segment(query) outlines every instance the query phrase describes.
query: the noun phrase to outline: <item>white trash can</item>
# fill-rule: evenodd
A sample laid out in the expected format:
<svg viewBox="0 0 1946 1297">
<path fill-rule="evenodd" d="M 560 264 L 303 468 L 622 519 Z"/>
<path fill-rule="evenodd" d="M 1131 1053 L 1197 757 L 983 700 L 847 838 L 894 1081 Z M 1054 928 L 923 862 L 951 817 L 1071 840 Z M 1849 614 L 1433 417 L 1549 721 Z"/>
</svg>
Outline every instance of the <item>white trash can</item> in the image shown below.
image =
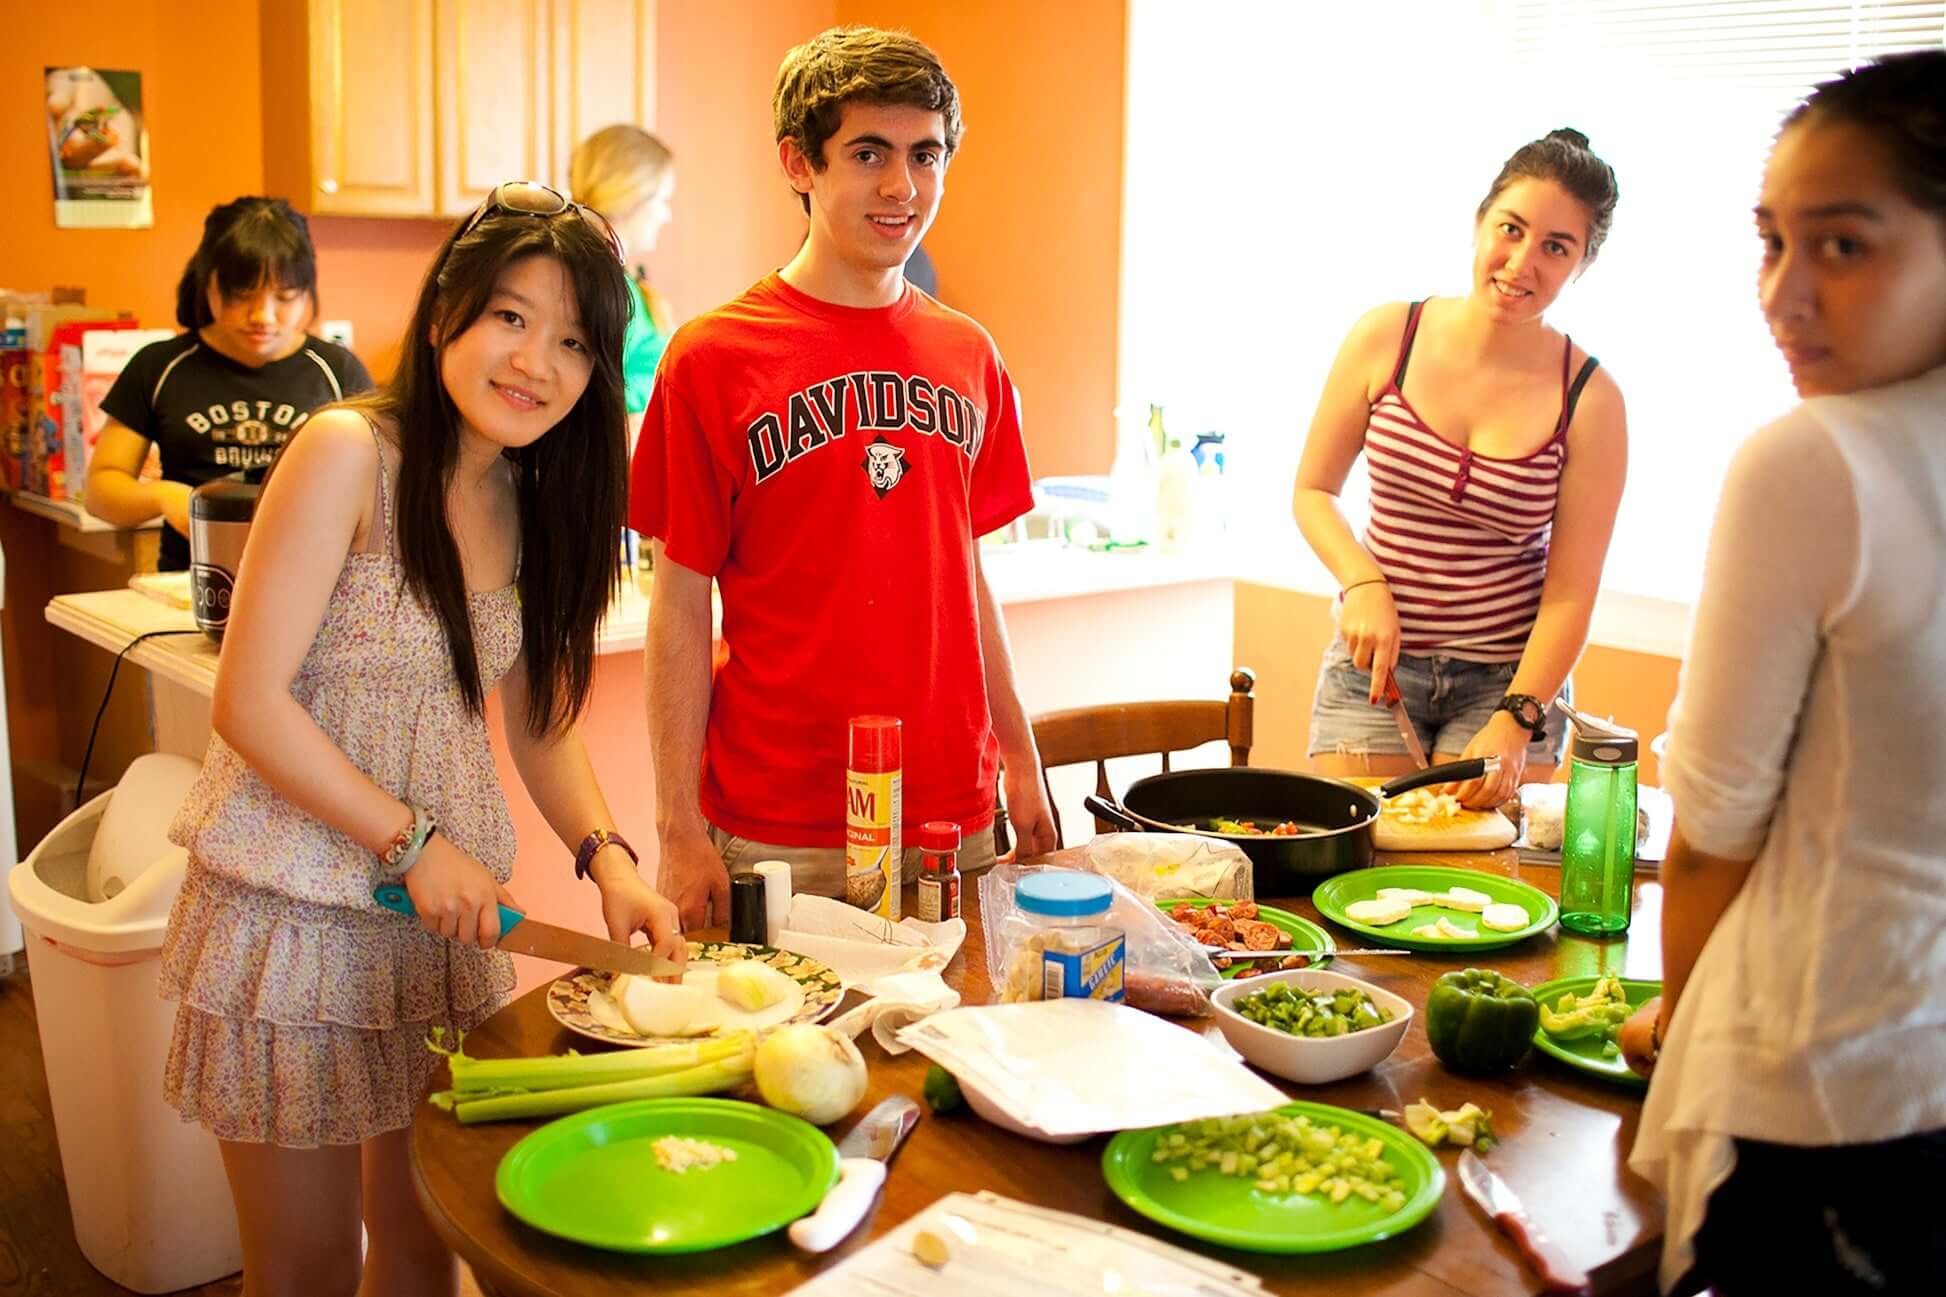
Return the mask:
<svg viewBox="0 0 1946 1297">
<path fill-rule="evenodd" d="M 68 816 L 9 875 L 11 899 L 26 933 L 32 989 L 55 1125 L 77 1241 L 88 1262 L 117 1285 L 143 1293 L 166 1293 L 205 1284 L 242 1268 L 234 1209 L 215 1138 L 201 1126 L 185 1121 L 162 1100 L 162 1079 L 176 1008 L 158 995 L 159 955 L 169 910 L 181 884 L 187 856 L 164 836 L 198 766 L 179 756 L 152 753 L 134 762 L 119 785 Z"/>
</svg>

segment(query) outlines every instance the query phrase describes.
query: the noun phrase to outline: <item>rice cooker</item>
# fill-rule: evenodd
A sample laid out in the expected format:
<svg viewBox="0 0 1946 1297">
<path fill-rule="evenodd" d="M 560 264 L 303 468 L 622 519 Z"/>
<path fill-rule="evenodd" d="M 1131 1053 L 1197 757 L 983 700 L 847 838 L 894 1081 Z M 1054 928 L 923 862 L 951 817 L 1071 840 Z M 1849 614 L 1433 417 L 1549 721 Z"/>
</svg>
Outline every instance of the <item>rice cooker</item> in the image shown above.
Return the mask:
<svg viewBox="0 0 1946 1297">
<path fill-rule="evenodd" d="M 191 494 L 189 505 L 190 529 L 190 588 L 192 612 L 198 627 L 220 643 L 227 621 L 244 546 L 261 488 L 236 477 L 226 477 L 198 486 Z"/>
</svg>

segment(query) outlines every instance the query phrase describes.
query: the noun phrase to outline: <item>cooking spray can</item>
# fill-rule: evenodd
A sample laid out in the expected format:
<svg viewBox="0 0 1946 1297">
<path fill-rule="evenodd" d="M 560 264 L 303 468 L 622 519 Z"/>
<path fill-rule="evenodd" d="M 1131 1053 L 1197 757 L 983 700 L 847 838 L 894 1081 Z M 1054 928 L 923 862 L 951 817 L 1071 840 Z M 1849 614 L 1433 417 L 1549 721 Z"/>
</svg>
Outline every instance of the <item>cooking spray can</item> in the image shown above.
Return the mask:
<svg viewBox="0 0 1946 1297">
<path fill-rule="evenodd" d="M 861 716 L 850 719 L 846 799 L 846 901 L 895 921 L 900 917 L 902 872 L 902 730 L 899 718 L 886 716 Z"/>
</svg>

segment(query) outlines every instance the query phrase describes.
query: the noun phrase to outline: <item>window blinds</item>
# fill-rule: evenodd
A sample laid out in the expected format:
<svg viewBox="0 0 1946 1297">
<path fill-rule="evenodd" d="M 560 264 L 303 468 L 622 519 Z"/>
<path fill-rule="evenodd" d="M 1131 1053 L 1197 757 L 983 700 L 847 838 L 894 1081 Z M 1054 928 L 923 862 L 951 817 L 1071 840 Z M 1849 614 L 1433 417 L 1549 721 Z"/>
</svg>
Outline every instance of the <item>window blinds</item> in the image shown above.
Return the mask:
<svg viewBox="0 0 1946 1297">
<path fill-rule="evenodd" d="M 1643 60 L 1668 79 L 1742 83 L 1799 97 L 1834 72 L 1884 54 L 1946 45 L 1946 4 L 1935 0 L 1862 0 L 1850 4 L 1793 0 L 1503 0 L 1513 48 L 1525 58 L 1570 61 L 1588 57 L 1591 50 Z"/>
</svg>

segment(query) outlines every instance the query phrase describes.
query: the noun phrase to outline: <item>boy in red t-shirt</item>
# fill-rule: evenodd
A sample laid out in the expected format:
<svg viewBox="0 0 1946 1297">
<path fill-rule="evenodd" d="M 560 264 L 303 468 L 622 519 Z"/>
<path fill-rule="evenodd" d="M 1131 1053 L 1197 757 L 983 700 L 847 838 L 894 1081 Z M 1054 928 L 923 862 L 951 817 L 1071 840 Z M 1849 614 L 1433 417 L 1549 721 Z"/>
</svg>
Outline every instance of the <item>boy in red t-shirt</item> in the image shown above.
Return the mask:
<svg viewBox="0 0 1946 1297">
<path fill-rule="evenodd" d="M 1004 759 L 1007 803 L 1023 857 L 1056 845 L 1038 753 L 1016 689 L 1003 623 L 981 570 L 977 538 L 1028 511 L 1032 501 L 1014 390 L 992 340 L 979 325 L 906 283 L 902 269 L 935 216 L 961 127 L 957 92 L 933 52 L 912 37 L 866 28 L 836 28 L 791 51 L 780 70 L 773 105 L 781 166 L 809 216 L 809 235 L 792 261 L 732 302 L 679 328 L 663 357 L 632 467 L 631 524 L 653 538 L 656 580 L 646 654 L 650 729 L 657 785 L 662 886 L 691 928 L 727 919 L 728 872 L 771 858 L 790 862 L 796 891 L 843 895 L 847 719 L 886 713 L 903 720 L 904 842 L 927 819 L 961 824 L 964 866 L 990 863 L 996 770 Z M 726 662 L 711 680 L 711 579 L 720 587 Z"/>
</svg>

